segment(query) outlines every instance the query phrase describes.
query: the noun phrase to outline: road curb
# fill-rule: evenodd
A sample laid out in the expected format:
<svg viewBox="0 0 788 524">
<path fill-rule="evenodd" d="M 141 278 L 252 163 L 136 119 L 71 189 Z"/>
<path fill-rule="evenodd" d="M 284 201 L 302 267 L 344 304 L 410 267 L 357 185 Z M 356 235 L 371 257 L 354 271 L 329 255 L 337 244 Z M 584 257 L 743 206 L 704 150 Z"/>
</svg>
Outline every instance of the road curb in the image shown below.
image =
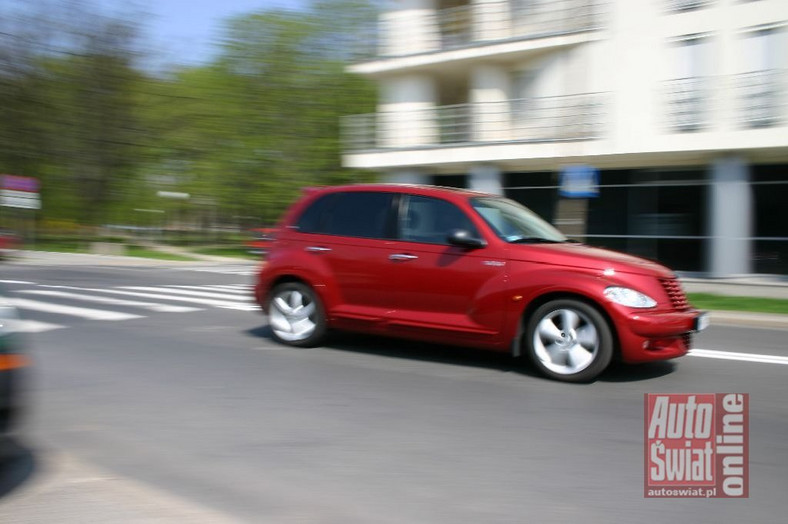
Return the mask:
<svg viewBox="0 0 788 524">
<path fill-rule="evenodd" d="M 763 327 L 767 328 L 788 329 L 788 315 L 777 314 L 757 313 L 741 311 L 724 311 L 716 310 L 710 312 L 712 326 Z"/>
</svg>

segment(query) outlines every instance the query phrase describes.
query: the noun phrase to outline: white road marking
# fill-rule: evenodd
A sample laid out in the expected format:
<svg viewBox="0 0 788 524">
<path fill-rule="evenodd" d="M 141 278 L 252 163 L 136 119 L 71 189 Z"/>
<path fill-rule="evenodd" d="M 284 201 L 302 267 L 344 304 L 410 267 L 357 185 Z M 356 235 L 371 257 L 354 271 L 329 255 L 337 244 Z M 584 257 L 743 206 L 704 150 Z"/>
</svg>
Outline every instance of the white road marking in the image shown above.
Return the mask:
<svg viewBox="0 0 788 524">
<path fill-rule="evenodd" d="M 158 312 L 173 312 L 171 313 L 199 311 L 200 308 L 153 303 L 90 295 L 69 292 L 65 291 L 47 290 L 21 290 L 20 293 L 57 297 L 107 304 L 113 305 L 139 307 Z"/>
<path fill-rule="evenodd" d="M 170 287 L 163 288 L 159 287 L 131 286 L 123 286 L 118 289 L 148 292 L 150 291 L 157 292 L 163 292 L 172 293 L 178 295 L 183 295 L 201 297 L 222 300 L 236 300 L 236 297 L 228 297 L 227 293 L 223 293 L 206 291 L 198 291 L 183 289 L 178 289 Z M 240 297 L 240 301 L 247 302 L 247 303 L 251 302 L 251 296 L 247 296 L 245 297 Z"/>
<path fill-rule="evenodd" d="M 7 284 L 19 284 L 36 285 L 34 284 L 36 283 L 27 281 L 9 280 L 0 280 L 0 283 Z"/>
<path fill-rule="evenodd" d="M 113 321 L 134 319 L 143 317 L 139 315 L 117 312 L 61 305 L 45 302 L 13 297 L 6 300 L 18 308 L 24 310 L 30 310 L 79 317 L 92 320 L 104 320 Z"/>
<path fill-rule="evenodd" d="M 228 293 L 236 295 L 242 295 L 251 296 L 251 289 L 247 288 L 206 288 L 206 286 L 197 286 L 175 285 L 167 285 L 163 287 L 169 288 L 182 289 L 199 290 L 211 292 L 220 292 L 224 294 L 219 296 L 224 296 Z"/>
<path fill-rule="evenodd" d="M 257 310 L 259 306 L 251 304 L 245 304 L 223 300 L 219 300 L 204 298 L 181 296 L 166 295 L 154 293 L 147 293 L 123 290 L 124 289 L 87 289 L 87 291 L 95 292 L 116 294 L 169 301 L 185 302 L 206 305 L 224 309 L 230 309 L 246 311 L 252 311 Z M 164 291 L 160 288 L 151 288 L 160 291 Z"/>
<path fill-rule="evenodd" d="M 37 333 L 49 331 L 57 329 L 65 328 L 66 326 L 31 320 L 13 320 L 8 322 L 8 327 L 11 332 L 32 333 Z"/>
<path fill-rule="evenodd" d="M 700 349 L 691 349 L 688 355 L 697 357 L 739 361 L 775 364 L 788 365 L 788 356 L 783 356 L 745 353 Z"/>
</svg>

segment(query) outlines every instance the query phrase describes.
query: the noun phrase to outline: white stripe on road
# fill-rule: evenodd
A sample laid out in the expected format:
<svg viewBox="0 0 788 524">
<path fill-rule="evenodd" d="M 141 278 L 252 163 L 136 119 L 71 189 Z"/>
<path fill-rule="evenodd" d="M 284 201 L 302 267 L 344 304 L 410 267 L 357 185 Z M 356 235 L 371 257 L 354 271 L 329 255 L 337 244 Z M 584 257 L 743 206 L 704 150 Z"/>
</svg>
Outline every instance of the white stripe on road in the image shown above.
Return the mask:
<svg viewBox="0 0 788 524">
<path fill-rule="evenodd" d="M 756 354 L 700 349 L 691 349 L 688 355 L 698 357 L 751 362 L 788 365 L 788 357 L 784 356 Z"/>
<path fill-rule="evenodd" d="M 49 331 L 57 329 L 65 328 L 65 326 L 32 320 L 14 320 L 9 322 L 8 328 L 11 332 L 32 333 L 37 333 Z"/>
<path fill-rule="evenodd" d="M 199 311 L 199 308 L 154 303 L 128 300 L 115 298 L 80 294 L 63 291 L 47 290 L 23 290 L 18 293 L 32 294 L 72 299 L 113 305 L 139 307 L 158 312 L 173 312 L 171 313 Z"/>
<path fill-rule="evenodd" d="M 7 284 L 22 284 L 33 285 L 36 283 L 27 281 L 9 280 L 0 280 L 0 283 Z"/>
<path fill-rule="evenodd" d="M 24 310 L 31 310 L 70 316 L 74 316 L 94 320 L 107 320 L 111 321 L 126 320 L 140 318 L 143 316 L 125 313 L 61 305 L 46 302 L 42 302 L 20 298 L 8 298 L 7 301 L 18 308 Z"/>
<path fill-rule="evenodd" d="M 175 285 L 167 285 L 163 287 L 170 288 L 180 289 L 199 290 L 211 292 L 220 292 L 224 294 L 218 296 L 224 296 L 228 293 L 236 295 L 245 295 L 251 297 L 251 289 L 247 288 L 206 288 L 206 286 L 197 286 Z"/>
<path fill-rule="evenodd" d="M 246 311 L 253 311 L 259 309 L 259 306 L 251 304 L 244 304 L 237 302 L 194 297 L 178 296 L 167 295 L 129 291 L 118 289 L 87 289 L 87 291 L 95 292 L 116 294 L 169 301 L 185 302 L 205 305 L 225 309 L 230 309 Z M 158 291 L 165 291 L 160 288 L 152 288 Z"/>
<path fill-rule="evenodd" d="M 195 290 L 178 289 L 170 287 L 163 288 L 159 287 L 129 286 L 123 286 L 118 289 L 148 292 L 165 292 L 180 295 L 202 297 L 221 300 L 238 300 L 240 302 L 251 303 L 251 294 L 244 297 L 229 297 L 226 292 L 194 291 Z"/>
</svg>

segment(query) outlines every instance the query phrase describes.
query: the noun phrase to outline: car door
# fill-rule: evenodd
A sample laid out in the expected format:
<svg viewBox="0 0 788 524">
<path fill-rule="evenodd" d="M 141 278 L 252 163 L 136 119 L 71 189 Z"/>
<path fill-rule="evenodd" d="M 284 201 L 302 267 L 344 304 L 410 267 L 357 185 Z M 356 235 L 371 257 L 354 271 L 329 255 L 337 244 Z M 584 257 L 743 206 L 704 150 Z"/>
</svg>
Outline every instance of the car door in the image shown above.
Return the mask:
<svg viewBox="0 0 788 524">
<path fill-rule="evenodd" d="M 320 272 L 324 277 L 323 285 L 329 288 L 332 300 L 330 315 L 343 321 L 379 323 L 390 306 L 380 290 L 381 282 L 385 282 L 388 266 L 387 247 L 395 233 L 395 192 L 350 191 L 329 194 L 313 204 L 302 216 L 297 224 L 299 249 L 318 261 L 317 267 L 326 268 Z M 355 324 L 353 328 L 364 328 Z"/>
<path fill-rule="evenodd" d="M 477 249 L 449 245 L 448 236 L 453 229 L 464 229 L 478 238 L 481 234 L 465 211 L 450 201 L 435 197 L 404 194 L 398 207 L 398 239 L 390 245 L 387 271 L 387 294 L 392 308 L 388 316 L 389 329 L 400 334 L 414 333 L 424 336 L 434 335 L 439 340 L 462 343 L 472 340 L 490 340 L 502 330 L 504 323 L 504 287 L 506 276 L 506 263 L 504 251 L 490 245 Z"/>
</svg>

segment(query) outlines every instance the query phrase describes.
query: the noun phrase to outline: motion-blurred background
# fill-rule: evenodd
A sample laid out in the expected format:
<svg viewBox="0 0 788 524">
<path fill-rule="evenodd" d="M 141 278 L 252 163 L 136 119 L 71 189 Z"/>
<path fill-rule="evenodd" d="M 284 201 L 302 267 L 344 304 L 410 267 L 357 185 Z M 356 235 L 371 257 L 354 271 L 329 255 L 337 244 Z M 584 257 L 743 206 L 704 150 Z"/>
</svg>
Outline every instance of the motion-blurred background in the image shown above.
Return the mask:
<svg viewBox="0 0 788 524">
<path fill-rule="evenodd" d="M 788 275 L 788 219 L 781 208 L 788 195 L 788 4 L 783 0 L 325 0 L 294 2 L 238 2 L 237 10 L 215 22 L 218 31 L 184 40 L 182 30 L 195 16 L 186 4 L 83 0 L 2 1 L 0 24 L 0 173 L 5 173 L 0 228 L 41 249 L 81 249 L 97 239 L 123 244 L 138 241 L 240 246 L 247 231 L 272 225 L 303 186 L 374 180 L 469 187 L 504 194 L 526 204 L 567 233 L 583 241 L 656 259 L 686 274 L 721 277 L 759 274 Z"/>
</svg>

